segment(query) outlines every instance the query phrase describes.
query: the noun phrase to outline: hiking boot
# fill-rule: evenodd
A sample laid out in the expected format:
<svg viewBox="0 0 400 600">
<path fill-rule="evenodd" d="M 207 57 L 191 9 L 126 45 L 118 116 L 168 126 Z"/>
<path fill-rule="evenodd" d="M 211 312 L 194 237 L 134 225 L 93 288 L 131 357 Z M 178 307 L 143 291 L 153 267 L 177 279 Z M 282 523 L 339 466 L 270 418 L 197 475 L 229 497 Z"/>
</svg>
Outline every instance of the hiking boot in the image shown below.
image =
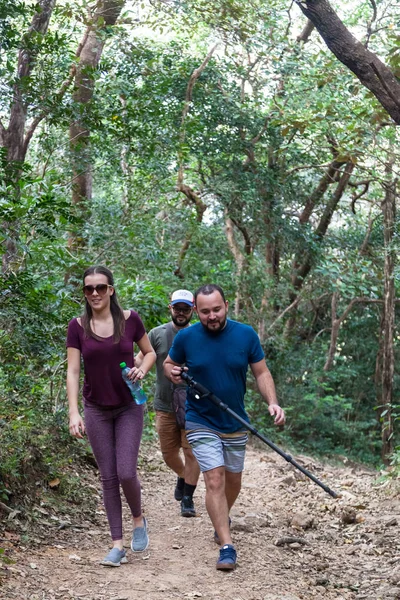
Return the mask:
<svg viewBox="0 0 400 600">
<path fill-rule="evenodd" d="M 123 563 L 127 563 L 128 561 L 126 557 L 126 553 L 125 550 L 120 550 L 115 547 L 108 554 L 100 563 L 102 566 L 119 567 Z"/>
<path fill-rule="evenodd" d="M 178 477 L 174 493 L 174 496 L 175 500 L 180 501 L 182 500 L 184 493 L 184 486 L 185 482 L 184 478 Z"/>
<path fill-rule="evenodd" d="M 149 539 L 147 531 L 147 521 L 143 516 L 143 520 L 144 526 L 142 527 L 135 527 L 133 531 L 132 539 L 131 544 L 131 548 L 133 552 L 144 552 L 147 548 L 149 544 Z"/>
<path fill-rule="evenodd" d="M 191 496 L 183 496 L 181 503 L 181 516 L 186 517 L 194 517 L 196 516 L 196 512 L 194 506 L 193 500 Z"/>
<path fill-rule="evenodd" d="M 216 564 L 216 570 L 223 570 L 227 571 L 236 569 L 236 564 L 237 556 L 235 548 L 231 545 L 228 544 L 223 546 L 220 550 L 219 558 Z"/>
<path fill-rule="evenodd" d="M 214 530 L 214 540 L 216 544 L 221 545 L 221 542 L 219 538 L 218 534 L 216 530 Z M 231 525 L 231 519 L 229 516 L 229 528 Z"/>
</svg>

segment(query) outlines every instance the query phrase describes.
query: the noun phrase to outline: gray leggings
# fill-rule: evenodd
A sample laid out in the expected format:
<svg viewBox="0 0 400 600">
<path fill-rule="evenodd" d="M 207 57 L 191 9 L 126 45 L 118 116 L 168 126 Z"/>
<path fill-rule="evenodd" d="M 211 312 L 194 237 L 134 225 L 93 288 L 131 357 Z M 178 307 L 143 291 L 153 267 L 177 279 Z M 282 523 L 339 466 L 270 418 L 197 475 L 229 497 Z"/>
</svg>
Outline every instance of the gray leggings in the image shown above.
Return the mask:
<svg viewBox="0 0 400 600">
<path fill-rule="evenodd" d="M 137 462 L 139 449 L 143 428 L 143 419 L 144 407 L 133 402 L 121 408 L 106 410 L 92 404 L 85 404 L 84 411 L 86 432 L 99 468 L 103 490 L 103 500 L 110 528 L 112 540 L 122 539 L 122 509 L 120 489 L 121 485 L 133 517 L 140 517 L 142 512 L 141 505 L 141 491 L 140 484 L 137 474 Z"/>
</svg>

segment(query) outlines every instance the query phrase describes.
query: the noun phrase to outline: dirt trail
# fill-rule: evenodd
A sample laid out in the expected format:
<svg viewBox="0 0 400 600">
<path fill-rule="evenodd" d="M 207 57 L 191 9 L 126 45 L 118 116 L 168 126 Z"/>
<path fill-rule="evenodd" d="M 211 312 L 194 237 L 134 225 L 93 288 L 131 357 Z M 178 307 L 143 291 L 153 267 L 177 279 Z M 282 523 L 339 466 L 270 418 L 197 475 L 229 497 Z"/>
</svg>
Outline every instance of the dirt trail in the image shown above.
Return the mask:
<svg viewBox="0 0 400 600">
<path fill-rule="evenodd" d="M 90 522 L 74 518 L 74 527 L 60 529 L 57 515 L 47 513 L 48 527 L 24 546 L 24 538 L 6 529 L 0 541 L 12 563 L 3 565 L 0 571 L 0 598 L 6 600 L 162 600 L 172 598 L 214 600 L 304 600 L 318 598 L 329 600 L 387 600 L 400 597 L 400 504 L 394 483 L 376 483 L 376 475 L 360 466 L 338 468 L 323 465 L 305 456 L 295 458 L 330 487 L 342 493 L 342 498 L 336 501 L 273 452 L 252 446 L 248 450 L 242 492 L 232 512 L 232 534 L 238 553 L 238 568 L 232 573 L 217 572 L 214 565 L 219 551 L 212 538 L 212 528 L 204 506 L 204 486 L 201 482 L 195 495 L 198 518 L 185 519 L 180 516 L 178 503 L 173 500 L 174 476 L 164 468 L 159 452 L 154 448 L 141 469 L 144 505 L 149 524 L 150 547 L 143 555 L 128 554 L 129 563 L 118 568 L 105 568 L 98 565 L 109 544 L 106 523 L 99 494 L 98 510 Z M 130 524 L 125 506 L 125 541 L 128 548 Z"/>
</svg>

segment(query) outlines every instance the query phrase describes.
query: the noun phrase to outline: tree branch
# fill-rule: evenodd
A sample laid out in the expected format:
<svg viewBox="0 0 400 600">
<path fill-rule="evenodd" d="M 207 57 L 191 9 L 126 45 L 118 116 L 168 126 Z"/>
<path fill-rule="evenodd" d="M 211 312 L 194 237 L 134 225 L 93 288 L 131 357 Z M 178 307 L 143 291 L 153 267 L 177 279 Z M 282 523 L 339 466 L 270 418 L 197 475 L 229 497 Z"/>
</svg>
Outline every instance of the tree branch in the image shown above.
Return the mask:
<svg viewBox="0 0 400 600">
<path fill-rule="evenodd" d="M 188 232 L 185 239 L 180 251 L 178 259 L 178 263 L 176 268 L 174 272 L 174 275 L 181 279 L 184 279 L 184 275 L 182 271 L 182 266 L 186 255 L 189 248 L 192 235 L 190 232 Z"/>
<path fill-rule="evenodd" d="M 372 69 L 380 81 L 382 85 L 390 97 L 396 105 L 400 108 L 400 103 L 399 99 L 395 96 L 394 92 L 390 89 L 376 65 L 372 62 L 371 61 L 370 65 Z"/>
<path fill-rule="evenodd" d="M 202 218 L 204 213 L 208 206 L 201 200 L 200 195 L 195 192 L 189 185 L 183 183 L 177 184 L 177 191 L 178 191 L 184 194 L 191 204 L 194 204 L 196 210 L 197 218 L 197 222 L 202 222 Z"/>
<path fill-rule="evenodd" d="M 369 217 L 367 231 L 362 244 L 360 248 L 359 253 L 361 256 L 366 255 L 370 237 L 371 236 L 372 228 L 374 223 L 377 218 L 377 216 L 374 217 L 376 218 L 372 218 L 370 213 Z"/>
<path fill-rule="evenodd" d="M 325 372 L 331 369 L 333 365 L 335 353 L 336 353 L 337 343 L 340 327 L 351 311 L 356 304 L 362 302 L 373 302 L 376 300 L 363 297 L 359 297 L 353 298 L 343 312 L 340 317 L 337 317 L 337 307 L 339 299 L 339 292 L 334 292 L 332 296 L 331 309 L 331 317 L 332 321 L 330 345 L 327 358 L 323 369 Z"/>
<path fill-rule="evenodd" d="M 295 0 L 303 13 L 313 23 L 328 47 L 337 58 L 354 73 L 365 87 L 371 91 L 396 123 L 400 124 L 400 97 L 400 84 L 392 72 L 380 59 L 353 36 L 340 19 L 327 0 Z"/>
<path fill-rule="evenodd" d="M 278 321 L 282 319 L 285 315 L 286 314 L 292 310 L 297 307 L 301 300 L 302 299 L 300 295 L 298 295 L 294 301 L 287 307 L 283 310 L 268 328 L 268 333 L 274 327 Z"/>
<path fill-rule="evenodd" d="M 302 31 L 297 37 L 297 42 L 301 42 L 306 43 L 309 41 L 311 34 L 315 27 L 311 20 L 309 19 L 308 19 Z"/>
<path fill-rule="evenodd" d="M 309 220 L 317 203 L 321 200 L 329 186 L 331 184 L 335 182 L 335 176 L 345 162 L 341 161 L 333 160 L 329 165 L 327 170 L 321 178 L 317 187 L 308 199 L 304 208 L 299 217 L 299 222 L 302 224 L 308 223 Z"/>
<path fill-rule="evenodd" d="M 365 47 L 367 48 L 369 44 L 370 39 L 372 35 L 372 24 L 376 21 L 377 17 L 377 8 L 375 0 L 370 0 L 370 3 L 372 7 L 373 11 L 372 18 L 368 21 L 367 26 L 367 35 L 365 43 Z"/>
<path fill-rule="evenodd" d="M 247 230 L 236 218 L 232 217 L 230 217 L 230 218 L 232 222 L 242 234 L 244 239 L 245 245 L 245 252 L 248 256 L 249 255 L 251 254 L 253 250 L 251 240 L 249 234 Z"/>
<path fill-rule="evenodd" d="M 50 112 L 52 108 L 47 108 L 39 115 L 33 120 L 26 133 L 24 140 L 24 153 L 26 153 L 30 142 L 33 135 L 37 127 L 40 123 Z M 65 81 L 61 85 L 59 90 L 54 94 L 54 99 L 60 101 L 65 94 L 69 86 L 71 85 L 76 74 L 76 65 L 72 65 L 68 76 Z"/>
<path fill-rule="evenodd" d="M 193 89 L 196 82 L 206 67 L 212 56 L 219 44 L 215 44 L 211 49 L 199 67 L 193 71 L 189 79 L 186 91 L 184 105 L 182 113 L 179 141 L 178 164 L 178 174 L 177 187 L 178 191 L 184 191 L 180 189 L 183 184 L 183 155 L 182 148 L 186 135 L 185 125 L 187 116 L 189 112 L 193 94 Z"/>
<path fill-rule="evenodd" d="M 183 154 L 182 147 L 184 143 L 186 135 L 185 125 L 187 116 L 189 112 L 193 94 L 193 89 L 196 82 L 206 67 L 219 44 L 215 44 L 210 50 L 200 66 L 193 71 L 191 75 L 187 86 L 181 120 L 181 126 L 179 140 L 178 163 L 178 173 L 176 190 L 185 195 L 189 202 L 194 204 L 196 209 L 198 223 L 201 222 L 204 213 L 207 207 L 198 194 L 189 186 L 183 183 L 184 176 L 183 165 Z M 181 271 L 179 266 L 176 274 Z M 186 239 L 184 246 L 189 242 Z"/>
<path fill-rule="evenodd" d="M 303 170 L 317 168 L 324 168 L 329 167 L 330 163 L 325 163 L 321 164 L 305 165 L 300 165 L 296 167 L 294 167 L 286 172 L 285 177 L 286 178 L 290 176 L 292 174 L 298 171 Z"/>
<path fill-rule="evenodd" d="M 5 138 L 7 132 L 1 120 L 0 121 L 0 145 L 3 146 L 4 146 Z"/>
<path fill-rule="evenodd" d="M 366 194 L 369 188 L 369 182 L 367 182 L 363 184 L 363 189 L 357 194 L 353 194 L 352 198 L 351 207 L 353 214 L 356 214 L 355 207 L 356 202 L 363 196 Z"/>
<path fill-rule="evenodd" d="M 314 232 L 316 240 L 319 241 L 324 237 L 332 219 L 333 214 L 348 184 L 352 172 L 354 168 L 354 163 L 348 162 L 344 170 L 341 175 L 340 179 L 334 193 L 328 201 L 321 216 L 319 223 Z M 293 289 L 298 291 L 302 288 L 305 278 L 311 270 L 313 256 L 311 251 L 307 250 L 306 252 L 296 256 L 293 266 L 293 273 L 291 278 Z M 294 298 L 295 292 L 291 292 L 291 298 Z"/>
</svg>

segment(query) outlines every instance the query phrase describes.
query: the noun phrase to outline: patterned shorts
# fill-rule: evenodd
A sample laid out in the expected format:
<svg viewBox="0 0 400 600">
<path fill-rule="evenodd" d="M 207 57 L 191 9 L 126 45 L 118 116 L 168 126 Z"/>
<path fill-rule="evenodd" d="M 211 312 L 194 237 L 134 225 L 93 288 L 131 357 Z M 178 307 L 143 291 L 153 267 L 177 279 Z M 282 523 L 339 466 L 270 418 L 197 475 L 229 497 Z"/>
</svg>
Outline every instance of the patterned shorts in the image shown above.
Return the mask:
<svg viewBox="0 0 400 600">
<path fill-rule="evenodd" d="M 222 434 L 214 430 L 208 429 L 197 424 L 195 429 L 190 427 L 196 425 L 191 423 L 187 423 L 186 435 L 202 473 L 218 467 L 224 466 L 227 471 L 235 473 L 243 472 L 246 446 L 248 439 L 247 433 L 241 431 L 230 434 Z"/>
</svg>

